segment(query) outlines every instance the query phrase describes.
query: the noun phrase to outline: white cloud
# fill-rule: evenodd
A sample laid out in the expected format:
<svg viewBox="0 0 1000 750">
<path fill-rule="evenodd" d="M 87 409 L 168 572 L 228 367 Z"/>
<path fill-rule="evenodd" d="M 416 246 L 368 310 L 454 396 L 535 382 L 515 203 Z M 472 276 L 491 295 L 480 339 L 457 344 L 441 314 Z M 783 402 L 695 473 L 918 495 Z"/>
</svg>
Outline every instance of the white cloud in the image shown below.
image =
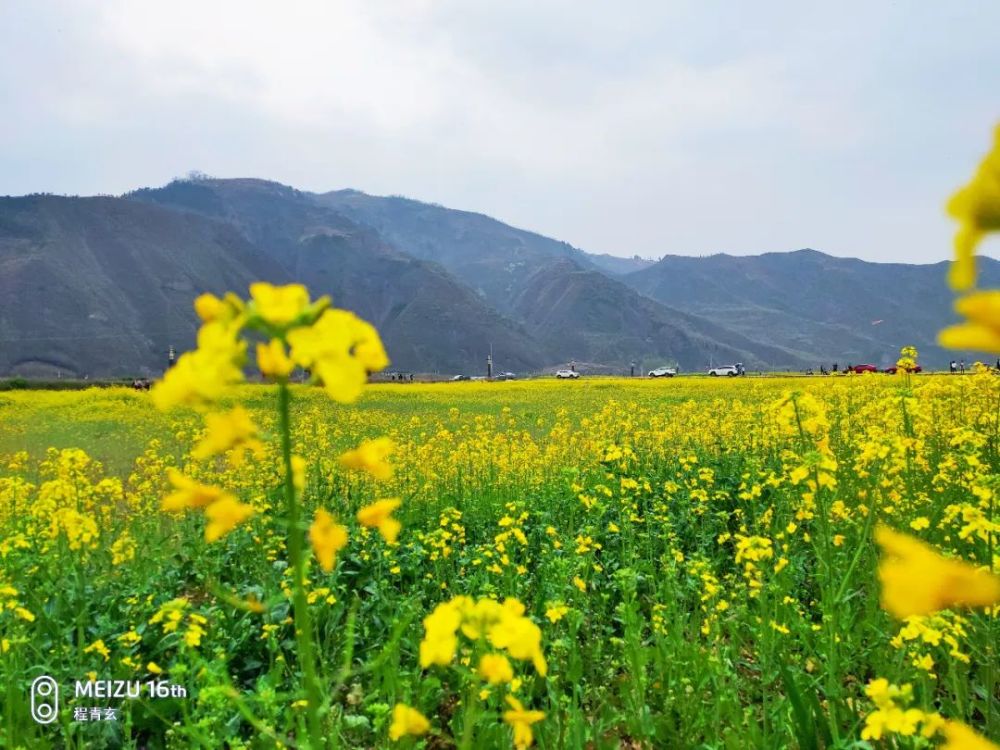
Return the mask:
<svg viewBox="0 0 1000 750">
<path fill-rule="evenodd" d="M 256 175 L 316 190 L 350 186 L 479 210 L 597 251 L 639 253 L 782 250 L 808 245 L 840 254 L 929 260 L 946 257 L 950 228 L 938 209 L 945 194 L 964 177 L 986 142 L 1000 77 L 1000 54 L 993 38 L 1000 11 L 983 0 L 960 9 L 914 10 L 857 3 L 819 8 L 779 1 L 742 6 L 719 2 L 578 3 L 344 0 L 138 3 L 122 1 L 52 2 L 0 5 L 0 94 L 6 106 L 0 122 L 0 191 L 109 192 L 164 181 L 193 167 L 224 176 Z"/>
</svg>

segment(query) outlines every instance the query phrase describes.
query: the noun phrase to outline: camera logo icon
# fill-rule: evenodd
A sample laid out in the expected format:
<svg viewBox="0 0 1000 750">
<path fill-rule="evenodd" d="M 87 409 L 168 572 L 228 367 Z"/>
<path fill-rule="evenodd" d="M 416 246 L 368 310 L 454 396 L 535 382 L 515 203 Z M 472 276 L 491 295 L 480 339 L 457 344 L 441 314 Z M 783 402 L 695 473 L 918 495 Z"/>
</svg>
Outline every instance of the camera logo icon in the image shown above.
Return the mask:
<svg viewBox="0 0 1000 750">
<path fill-rule="evenodd" d="M 44 724 L 52 723 L 57 718 L 59 706 L 59 686 L 51 676 L 43 675 L 38 677 L 32 682 L 30 690 L 30 708 L 32 717 L 37 723 Z"/>
</svg>

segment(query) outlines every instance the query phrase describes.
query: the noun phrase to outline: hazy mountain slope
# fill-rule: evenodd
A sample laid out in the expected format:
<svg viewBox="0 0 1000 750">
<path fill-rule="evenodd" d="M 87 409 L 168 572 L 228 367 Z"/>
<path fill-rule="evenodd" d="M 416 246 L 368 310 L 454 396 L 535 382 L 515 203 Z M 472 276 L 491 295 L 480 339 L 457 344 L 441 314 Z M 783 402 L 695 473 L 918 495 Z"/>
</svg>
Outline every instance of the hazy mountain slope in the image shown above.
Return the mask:
<svg viewBox="0 0 1000 750">
<path fill-rule="evenodd" d="M 548 351 L 564 361 L 572 358 L 624 368 L 632 361 L 650 364 L 678 360 L 686 368 L 701 368 L 720 358 L 742 358 L 757 365 L 800 366 L 804 362 L 793 354 L 731 333 L 707 321 L 666 310 L 603 272 L 598 267 L 641 267 L 648 262 L 589 255 L 572 246 L 503 224 L 489 217 L 397 197 L 376 197 L 348 189 L 314 196 L 322 205 L 333 206 L 377 231 L 391 243 L 409 253 L 436 261 L 472 286 L 493 306 L 522 323 Z"/>
<path fill-rule="evenodd" d="M 439 263 L 481 295 L 500 312 L 508 313 L 523 283 L 542 265 L 556 258 L 571 258 L 584 265 L 591 265 L 587 254 L 566 243 L 512 227 L 482 214 L 451 209 L 404 198 L 371 196 L 354 190 L 341 190 L 314 196 L 318 202 L 337 209 L 361 224 L 371 227 L 396 248 L 413 256 Z"/>
<path fill-rule="evenodd" d="M 720 255 L 699 258 L 667 256 L 654 266 L 625 275 L 623 280 L 643 293 L 663 303 L 700 314 L 752 339 L 776 344 L 819 362 L 871 362 L 884 365 L 894 361 L 901 345 L 913 344 L 922 352 L 926 361 L 939 365 L 956 354 L 940 349 L 935 342 L 936 331 L 954 319 L 951 292 L 945 284 L 946 264 L 925 265 L 883 264 L 833 257 L 811 250 L 743 257 Z M 981 265 L 983 281 L 990 286 L 1000 281 L 1000 263 L 986 259 Z"/>
<path fill-rule="evenodd" d="M 622 257 L 606 254 L 598 254 L 588 253 L 587 257 L 592 265 L 602 271 L 618 276 L 647 268 L 655 264 L 657 260 L 644 258 L 638 256 Z"/>
<path fill-rule="evenodd" d="M 520 325 L 500 315 L 438 265 L 402 253 L 384 241 L 379 233 L 314 200 L 313 196 L 276 183 L 252 179 L 174 182 L 164 188 L 138 191 L 129 197 L 223 218 L 239 228 L 245 237 L 282 264 L 289 276 L 308 285 L 313 294 L 330 294 L 337 305 L 353 310 L 375 324 L 383 336 L 395 369 L 444 372 L 485 371 L 485 361 L 492 343 L 496 365 L 516 371 L 535 370 L 547 363 L 542 350 Z"/>
<path fill-rule="evenodd" d="M 756 342 L 705 320 L 659 304 L 595 270 L 583 268 L 568 259 L 553 260 L 535 272 L 524 285 L 514 304 L 515 313 L 549 350 L 560 354 L 563 360 L 573 359 L 614 364 L 624 367 L 634 360 L 644 369 L 665 363 L 678 364 L 686 371 L 701 369 L 713 362 L 742 361 L 749 367 L 800 367 L 803 363 L 794 354 Z"/>
<path fill-rule="evenodd" d="M 197 322 L 190 302 L 202 291 L 244 290 L 251 281 L 262 278 L 286 281 L 285 271 L 227 224 L 150 205 L 112 198 L 72 198 L 36 196 L 0 200 L 0 372 L 16 374 L 98 376 L 150 374 L 162 371 L 171 344 L 181 350 L 193 345 Z"/>
</svg>

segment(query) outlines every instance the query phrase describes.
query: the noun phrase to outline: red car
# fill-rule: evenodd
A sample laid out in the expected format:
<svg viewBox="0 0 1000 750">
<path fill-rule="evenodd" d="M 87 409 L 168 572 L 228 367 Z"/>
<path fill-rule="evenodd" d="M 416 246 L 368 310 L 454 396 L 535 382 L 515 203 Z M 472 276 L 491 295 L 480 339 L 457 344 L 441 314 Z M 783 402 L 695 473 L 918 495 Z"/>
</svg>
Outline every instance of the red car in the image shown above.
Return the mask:
<svg viewBox="0 0 1000 750">
<path fill-rule="evenodd" d="M 893 365 L 883 370 L 884 373 L 891 374 L 896 374 L 898 370 L 897 365 Z M 918 373 L 922 372 L 922 368 L 920 365 L 916 365 L 908 370 L 913 373 Z"/>
<path fill-rule="evenodd" d="M 853 365 L 849 370 L 857 374 L 865 373 L 867 372 L 874 373 L 878 372 L 877 367 L 871 364 L 861 364 L 857 365 Z"/>
</svg>

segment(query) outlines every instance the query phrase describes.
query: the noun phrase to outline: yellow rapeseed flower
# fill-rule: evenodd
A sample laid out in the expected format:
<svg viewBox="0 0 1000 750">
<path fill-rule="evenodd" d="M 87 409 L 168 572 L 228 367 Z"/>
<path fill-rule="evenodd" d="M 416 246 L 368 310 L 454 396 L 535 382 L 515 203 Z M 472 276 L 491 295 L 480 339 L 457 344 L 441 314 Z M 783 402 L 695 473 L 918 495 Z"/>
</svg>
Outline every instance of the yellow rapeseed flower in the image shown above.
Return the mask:
<svg viewBox="0 0 1000 750">
<path fill-rule="evenodd" d="M 391 544 L 395 543 L 401 528 L 401 523 L 390 515 L 400 506 L 401 501 L 397 498 L 379 500 L 372 504 L 361 508 L 357 514 L 357 520 L 363 526 L 371 528 L 377 528 L 385 540 Z"/>
<path fill-rule="evenodd" d="M 545 714 L 540 711 L 526 710 L 519 700 L 511 696 L 507 696 L 507 702 L 513 709 L 504 712 L 503 717 L 504 721 L 512 727 L 514 736 L 514 745 L 519 750 L 530 747 L 533 743 L 533 733 L 531 726 L 545 718 Z"/>
<path fill-rule="evenodd" d="M 228 412 L 222 413 L 211 413 L 205 416 L 206 433 L 191 452 L 192 458 L 203 459 L 233 450 L 232 459 L 234 465 L 240 465 L 243 453 L 248 449 L 260 454 L 264 446 L 257 438 L 257 430 L 248 411 L 239 405 Z"/>
<path fill-rule="evenodd" d="M 298 284 L 292 284 L 281 286 L 277 286 L 264 282 L 258 282 L 250 285 L 249 289 L 255 312 L 268 323 L 278 326 L 282 326 L 292 322 L 302 314 L 309 305 L 309 293 L 305 286 Z"/>
<path fill-rule="evenodd" d="M 879 575 L 882 585 L 882 605 L 889 612 L 900 619 L 915 615 L 923 615 L 954 606 L 989 606 L 1000 599 L 1000 578 L 963 561 L 945 558 L 928 545 L 910 536 L 896 532 L 881 525 L 876 531 L 876 540 L 883 549 L 884 557 L 879 567 Z"/>
<path fill-rule="evenodd" d="M 271 339 L 267 344 L 257 343 L 257 360 L 258 368 L 263 375 L 274 380 L 282 380 L 288 377 L 295 368 L 295 362 L 287 355 L 284 345 L 280 339 Z"/>
<path fill-rule="evenodd" d="M 394 445 L 390 438 L 381 437 L 376 439 L 363 441 L 357 448 L 343 453 L 339 458 L 340 464 L 346 468 L 366 471 L 371 474 L 377 479 L 384 480 L 391 478 L 393 471 L 393 467 L 386 459 L 393 451 Z"/>
<path fill-rule="evenodd" d="M 964 291 L 974 286 L 976 277 L 975 250 L 985 233 L 1000 230 L 1000 124 L 994 130 L 994 143 L 990 152 L 983 159 L 971 181 L 955 193 L 948 202 L 947 211 L 961 224 L 955 238 L 956 258 L 949 272 L 949 282 L 954 289 Z"/>
<path fill-rule="evenodd" d="M 162 502 L 162 509 L 168 511 L 178 511 L 191 508 L 203 508 L 221 500 L 235 499 L 233 495 L 218 487 L 202 484 L 184 475 L 172 466 L 168 471 L 168 478 L 176 490 L 165 497 Z"/>
<path fill-rule="evenodd" d="M 512 668 L 507 658 L 501 654 L 493 653 L 482 655 L 478 668 L 478 675 L 492 685 L 497 685 L 510 682 L 514 676 Z"/>
<path fill-rule="evenodd" d="M 207 542 L 213 542 L 227 534 L 237 526 L 254 514 L 254 507 L 241 502 L 231 495 L 218 500 L 205 508 L 205 514 L 207 521 L 205 528 L 205 538 Z"/>
<path fill-rule="evenodd" d="M 315 511 L 314 519 L 309 530 L 309 538 L 317 559 L 324 571 L 329 572 L 335 567 L 337 553 L 346 546 L 348 539 L 348 532 L 346 527 L 337 523 L 332 515 L 322 507 Z"/>
<path fill-rule="evenodd" d="M 955 310 L 965 318 L 965 322 L 946 328 L 939 333 L 938 340 L 941 345 L 947 348 L 963 350 L 972 350 L 991 353 L 1000 353 L 1000 290 L 991 290 L 971 293 L 955 301 Z"/>
<path fill-rule="evenodd" d="M 397 703 L 393 710 L 393 718 L 389 730 L 389 737 L 391 741 L 396 741 L 405 736 L 419 736 L 427 733 L 430 729 L 430 723 L 426 717 L 417 710 L 402 703 Z"/>
<path fill-rule="evenodd" d="M 940 746 L 940 750 L 1000 750 L 1000 747 L 975 732 L 963 723 L 955 721 L 947 721 L 941 731 L 946 740 L 944 744 Z"/>
<path fill-rule="evenodd" d="M 237 324 L 227 321 L 214 321 L 203 325 L 198 333 L 198 345 L 196 350 L 183 354 L 176 363 L 154 387 L 151 394 L 156 407 L 165 410 L 179 405 L 200 406 L 214 402 L 221 396 L 226 386 L 243 380 L 242 366 L 246 355 L 246 342 L 238 338 L 239 329 Z"/>
</svg>

